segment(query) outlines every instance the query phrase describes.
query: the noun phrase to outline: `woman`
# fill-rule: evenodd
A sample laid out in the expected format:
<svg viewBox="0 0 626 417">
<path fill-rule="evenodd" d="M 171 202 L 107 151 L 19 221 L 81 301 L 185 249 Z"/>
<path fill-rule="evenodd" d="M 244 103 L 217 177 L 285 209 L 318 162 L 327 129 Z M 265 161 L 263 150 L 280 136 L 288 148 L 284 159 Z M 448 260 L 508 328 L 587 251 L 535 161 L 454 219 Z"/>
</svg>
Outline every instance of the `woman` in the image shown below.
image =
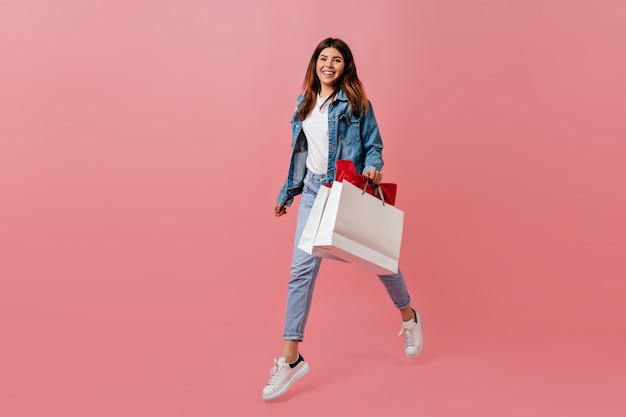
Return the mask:
<svg viewBox="0 0 626 417">
<path fill-rule="evenodd" d="M 311 256 L 297 247 L 303 229 L 320 186 L 333 181 L 335 177 L 335 164 L 338 159 L 351 160 L 358 171 L 376 185 L 382 181 L 382 142 L 374 114 L 358 76 L 351 51 L 347 44 L 339 39 L 327 38 L 316 47 L 310 60 L 303 85 L 303 93 L 298 98 L 292 121 L 292 140 L 293 150 L 288 176 L 278 196 L 275 208 L 275 216 L 279 217 L 287 213 L 286 208 L 291 205 L 294 196 L 302 193 L 298 215 L 283 337 L 284 342 L 282 356 L 278 358 L 270 372 L 270 379 L 263 391 L 263 398 L 269 400 L 284 394 L 293 383 L 309 372 L 309 366 L 299 352 L 298 347 L 303 338 L 316 278 L 322 258 Z M 410 299 L 402 273 L 398 270 L 397 274 L 379 276 L 402 317 L 402 328 L 405 338 L 405 354 L 410 358 L 416 357 L 422 349 L 421 315 L 410 307 Z"/>
</svg>

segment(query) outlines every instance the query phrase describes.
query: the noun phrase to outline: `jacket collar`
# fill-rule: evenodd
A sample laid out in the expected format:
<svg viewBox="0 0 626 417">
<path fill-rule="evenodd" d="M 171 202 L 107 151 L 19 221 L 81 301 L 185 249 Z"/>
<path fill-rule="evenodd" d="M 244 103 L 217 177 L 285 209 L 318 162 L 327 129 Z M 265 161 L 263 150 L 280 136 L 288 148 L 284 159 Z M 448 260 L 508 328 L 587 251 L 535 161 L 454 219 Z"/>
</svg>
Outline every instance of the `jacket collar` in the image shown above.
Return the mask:
<svg viewBox="0 0 626 417">
<path fill-rule="evenodd" d="M 344 91 L 340 89 L 337 93 L 333 100 L 333 103 L 335 103 L 338 101 L 347 101 L 347 97 Z"/>
<path fill-rule="evenodd" d="M 335 101 L 339 100 L 343 101 L 347 101 L 347 97 L 344 91 L 340 89 L 335 98 Z"/>
</svg>

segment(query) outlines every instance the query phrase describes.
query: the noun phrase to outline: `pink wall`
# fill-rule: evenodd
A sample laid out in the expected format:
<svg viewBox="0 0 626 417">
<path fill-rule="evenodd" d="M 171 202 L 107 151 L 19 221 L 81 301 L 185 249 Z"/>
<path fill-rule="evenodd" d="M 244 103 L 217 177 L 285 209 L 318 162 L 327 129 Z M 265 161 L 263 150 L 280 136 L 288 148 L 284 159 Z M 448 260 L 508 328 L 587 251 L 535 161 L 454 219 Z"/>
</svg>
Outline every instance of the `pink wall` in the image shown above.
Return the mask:
<svg viewBox="0 0 626 417">
<path fill-rule="evenodd" d="M 600 346 L 615 353 L 626 348 L 623 332 L 625 277 L 626 148 L 625 5 L 618 1 L 390 1 L 367 6 L 355 1 L 314 5 L 282 0 L 211 3 L 199 1 L 117 2 L 64 1 L 61 5 L 33 0 L 0 5 L 0 324 L 4 338 L 2 360 L 17 383 L 34 374 L 52 376 L 68 356 L 77 360 L 73 373 L 89 362 L 89 352 L 116 351 L 117 340 L 126 340 L 126 350 L 140 356 L 144 345 L 175 343 L 161 336 L 157 327 L 174 317 L 206 329 L 232 329 L 250 310 L 259 315 L 256 332 L 266 353 L 277 348 L 296 210 L 280 220 L 271 215 L 275 196 L 286 174 L 289 154 L 289 120 L 312 48 L 325 36 L 341 37 L 352 46 L 359 72 L 374 105 L 385 143 L 385 180 L 399 183 L 398 205 L 407 213 L 402 263 L 415 300 L 430 319 L 432 340 L 440 340 L 441 350 L 480 340 L 503 346 L 522 343 L 532 346 Z M 213 354 L 221 354 L 225 342 L 214 330 Z M 323 273 L 330 278 L 344 269 L 329 263 Z"/>
</svg>

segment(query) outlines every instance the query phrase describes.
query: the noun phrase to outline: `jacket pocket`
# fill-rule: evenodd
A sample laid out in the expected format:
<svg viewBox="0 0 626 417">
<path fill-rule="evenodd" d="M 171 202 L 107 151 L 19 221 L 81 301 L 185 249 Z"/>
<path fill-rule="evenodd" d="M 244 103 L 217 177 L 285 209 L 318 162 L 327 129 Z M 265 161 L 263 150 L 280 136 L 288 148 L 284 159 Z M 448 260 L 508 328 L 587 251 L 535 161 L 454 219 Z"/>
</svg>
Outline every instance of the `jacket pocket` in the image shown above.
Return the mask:
<svg viewBox="0 0 626 417">
<path fill-rule="evenodd" d="M 360 128 L 361 116 L 354 116 L 346 114 L 339 115 L 338 136 L 339 140 L 347 144 L 360 140 Z"/>
</svg>

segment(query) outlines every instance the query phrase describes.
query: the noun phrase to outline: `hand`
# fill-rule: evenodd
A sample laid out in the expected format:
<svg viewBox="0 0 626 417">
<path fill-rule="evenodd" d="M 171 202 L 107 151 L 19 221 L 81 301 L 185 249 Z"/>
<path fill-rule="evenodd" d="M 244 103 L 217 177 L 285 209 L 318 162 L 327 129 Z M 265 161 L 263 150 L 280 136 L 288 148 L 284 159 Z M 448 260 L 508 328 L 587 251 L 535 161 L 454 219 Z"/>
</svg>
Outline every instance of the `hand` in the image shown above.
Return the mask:
<svg viewBox="0 0 626 417">
<path fill-rule="evenodd" d="M 274 210 L 276 218 L 277 217 L 279 217 L 287 213 L 286 207 L 284 205 L 276 204 L 275 206 L 275 210 Z"/>
<path fill-rule="evenodd" d="M 378 170 L 374 169 L 370 169 L 363 174 L 369 181 L 376 185 L 380 184 L 382 180 L 382 175 Z"/>
</svg>

